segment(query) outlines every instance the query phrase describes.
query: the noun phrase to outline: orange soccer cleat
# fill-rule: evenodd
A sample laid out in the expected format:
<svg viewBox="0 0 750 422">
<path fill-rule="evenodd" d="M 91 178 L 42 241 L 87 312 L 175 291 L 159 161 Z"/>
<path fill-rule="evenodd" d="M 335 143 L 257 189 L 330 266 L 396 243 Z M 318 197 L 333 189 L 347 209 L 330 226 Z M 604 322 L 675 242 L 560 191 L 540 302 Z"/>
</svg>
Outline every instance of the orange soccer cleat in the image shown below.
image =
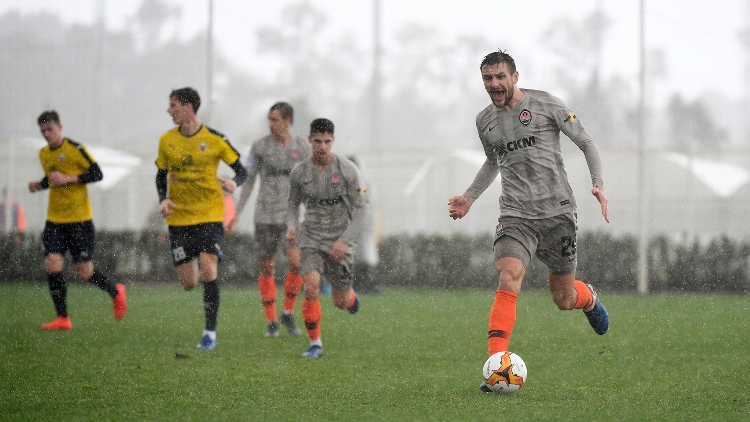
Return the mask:
<svg viewBox="0 0 750 422">
<path fill-rule="evenodd" d="M 72 330 L 72 324 L 70 318 L 66 316 L 67 317 L 59 317 L 55 320 L 49 323 L 42 324 L 42 330 Z"/>
<path fill-rule="evenodd" d="M 116 320 L 120 320 L 126 315 L 127 310 L 126 290 L 124 284 L 118 284 L 116 285 L 118 293 L 113 299 L 114 316 Z"/>
</svg>

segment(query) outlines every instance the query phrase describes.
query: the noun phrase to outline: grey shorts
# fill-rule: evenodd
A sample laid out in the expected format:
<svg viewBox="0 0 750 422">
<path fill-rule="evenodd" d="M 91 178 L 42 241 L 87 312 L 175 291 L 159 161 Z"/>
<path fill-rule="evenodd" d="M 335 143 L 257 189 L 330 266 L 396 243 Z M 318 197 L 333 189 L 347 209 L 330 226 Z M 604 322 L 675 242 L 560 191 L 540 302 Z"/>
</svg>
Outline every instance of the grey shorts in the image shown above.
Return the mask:
<svg viewBox="0 0 750 422">
<path fill-rule="evenodd" d="M 531 219 L 515 217 L 499 217 L 494 246 L 495 260 L 506 257 L 514 257 L 522 260 L 524 266 L 528 265 L 531 256 L 534 255 L 548 267 L 550 274 L 557 275 L 563 275 L 575 272 L 577 263 L 576 243 L 577 227 L 577 216 L 575 212 L 571 212 L 544 219 Z M 528 256 L 506 239 L 500 240 L 506 236 L 519 242 L 527 250 Z"/>
<path fill-rule="evenodd" d="M 337 262 L 332 261 L 328 253 L 320 249 L 303 247 L 301 250 L 301 274 L 306 274 L 313 271 L 317 271 L 329 281 L 332 287 L 342 291 L 349 291 L 352 287 L 353 282 L 351 269 L 352 267 L 352 255 L 348 250 L 345 256 L 341 261 Z"/>
<path fill-rule="evenodd" d="M 286 233 L 287 229 L 286 225 L 255 224 L 255 243 L 254 247 L 259 257 L 264 258 L 274 257 L 280 245 L 286 250 L 293 247 L 286 239 Z"/>
</svg>

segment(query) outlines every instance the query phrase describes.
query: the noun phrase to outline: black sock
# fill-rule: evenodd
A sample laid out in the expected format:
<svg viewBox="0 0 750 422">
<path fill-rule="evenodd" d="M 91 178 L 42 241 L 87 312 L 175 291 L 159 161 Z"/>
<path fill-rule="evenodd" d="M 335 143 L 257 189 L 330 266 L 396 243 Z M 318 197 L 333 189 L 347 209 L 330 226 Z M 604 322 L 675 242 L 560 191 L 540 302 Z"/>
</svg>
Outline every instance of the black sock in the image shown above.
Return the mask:
<svg viewBox="0 0 750 422">
<path fill-rule="evenodd" d="M 103 272 L 98 269 L 94 269 L 93 276 L 87 281 L 94 283 L 96 286 L 105 291 L 113 298 L 117 296 L 118 292 L 115 284 L 113 284 Z"/>
<path fill-rule="evenodd" d="M 66 298 L 67 294 L 67 285 L 64 276 L 62 272 L 55 273 L 48 273 L 48 283 L 50 292 L 58 317 L 68 317 L 67 308 L 67 302 Z"/>
<path fill-rule="evenodd" d="M 220 293 L 219 292 L 218 277 L 216 280 L 209 282 L 203 282 L 204 285 L 203 302 L 206 320 L 206 324 L 205 329 L 209 331 L 215 331 L 217 323 L 219 304 Z"/>
</svg>

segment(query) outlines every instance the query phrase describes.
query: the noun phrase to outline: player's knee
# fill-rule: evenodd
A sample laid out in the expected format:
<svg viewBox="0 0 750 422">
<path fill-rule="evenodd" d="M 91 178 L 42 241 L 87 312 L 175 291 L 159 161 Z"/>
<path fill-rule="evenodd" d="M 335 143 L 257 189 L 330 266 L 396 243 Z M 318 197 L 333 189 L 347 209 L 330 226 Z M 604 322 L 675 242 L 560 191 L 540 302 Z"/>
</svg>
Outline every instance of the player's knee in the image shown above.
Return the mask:
<svg viewBox="0 0 750 422">
<path fill-rule="evenodd" d="M 292 273 L 293 274 L 299 274 L 301 265 L 299 264 L 301 263 L 297 262 L 290 261 L 288 267 L 288 272 Z"/>
<path fill-rule="evenodd" d="M 317 300 L 319 296 L 320 290 L 319 285 L 311 285 L 310 283 L 306 283 L 308 284 L 305 284 L 305 289 L 304 293 L 305 295 L 305 299 L 309 301 L 312 300 Z"/>
</svg>

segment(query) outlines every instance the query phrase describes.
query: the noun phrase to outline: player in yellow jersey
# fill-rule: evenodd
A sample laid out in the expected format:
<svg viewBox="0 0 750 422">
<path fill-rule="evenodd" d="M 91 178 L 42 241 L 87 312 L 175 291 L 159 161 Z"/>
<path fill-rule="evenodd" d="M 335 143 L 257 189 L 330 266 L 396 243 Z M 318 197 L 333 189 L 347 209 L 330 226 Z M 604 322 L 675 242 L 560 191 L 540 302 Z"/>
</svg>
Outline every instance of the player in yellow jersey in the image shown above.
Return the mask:
<svg viewBox="0 0 750 422">
<path fill-rule="evenodd" d="M 221 243 L 223 235 L 224 201 L 223 190 L 231 194 L 248 176 L 240 161 L 240 156 L 224 135 L 202 124 L 196 114 L 200 104 L 200 97 L 194 89 L 188 87 L 171 91 L 168 112 L 177 126 L 161 136 L 156 164 L 158 168 L 156 183 L 160 204 L 160 213 L 166 218 L 171 242 L 172 257 L 178 277 L 185 290 L 192 290 L 201 279 L 204 285 L 203 302 L 206 320 L 205 329 L 197 348 L 203 350 L 215 349 L 216 343 L 216 329 L 219 305 L 218 263 L 222 256 Z M 235 177 L 231 179 L 218 179 L 217 172 L 220 161 L 225 161 L 235 172 Z"/>
<path fill-rule="evenodd" d="M 86 184 L 101 180 L 103 175 L 99 166 L 83 145 L 64 137 L 58 113 L 54 111 L 44 111 L 37 120 L 42 134 L 49 145 L 40 150 L 39 156 L 45 175 L 41 181 L 32 181 L 28 183 L 28 188 L 31 193 L 44 189 L 50 189 L 47 217 L 43 234 L 49 289 L 58 315 L 57 319 L 41 326 L 46 330 L 71 330 L 72 325 L 67 309 L 67 284 L 62 273 L 65 253 L 70 250 L 78 277 L 93 283 L 106 292 L 112 297 L 115 317 L 118 321 L 123 318 L 127 310 L 126 291 L 123 284 L 113 284 L 104 273 L 93 265 L 95 233 L 92 217 L 92 211 Z"/>
</svg>

